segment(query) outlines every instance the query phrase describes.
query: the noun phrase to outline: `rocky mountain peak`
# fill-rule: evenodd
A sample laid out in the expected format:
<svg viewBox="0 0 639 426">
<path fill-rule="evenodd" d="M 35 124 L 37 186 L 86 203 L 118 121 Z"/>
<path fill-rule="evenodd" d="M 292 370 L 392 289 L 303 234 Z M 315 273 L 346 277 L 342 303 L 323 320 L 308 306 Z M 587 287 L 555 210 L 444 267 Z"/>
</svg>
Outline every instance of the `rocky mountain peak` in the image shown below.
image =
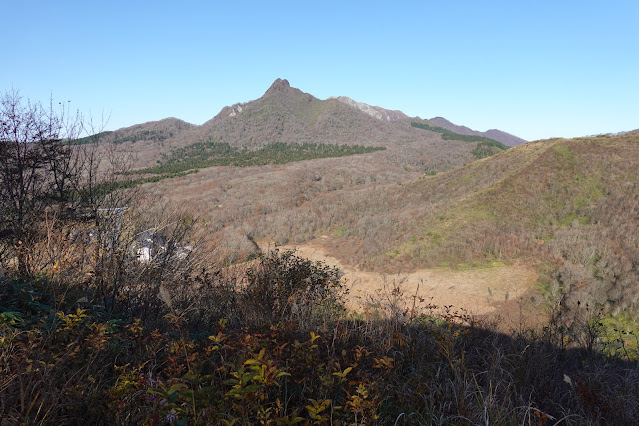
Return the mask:
<svg viewBox="0 0 639 426">
<path fill-rule="evenodd" d="M 285 79 L 283 79 L 277 78 L 270 87 L 265 94 L 266 95 L 272 94 L 275 93 L 279 93 L 287 91 L 291 87 L 289 82 Z"/>
</svg>

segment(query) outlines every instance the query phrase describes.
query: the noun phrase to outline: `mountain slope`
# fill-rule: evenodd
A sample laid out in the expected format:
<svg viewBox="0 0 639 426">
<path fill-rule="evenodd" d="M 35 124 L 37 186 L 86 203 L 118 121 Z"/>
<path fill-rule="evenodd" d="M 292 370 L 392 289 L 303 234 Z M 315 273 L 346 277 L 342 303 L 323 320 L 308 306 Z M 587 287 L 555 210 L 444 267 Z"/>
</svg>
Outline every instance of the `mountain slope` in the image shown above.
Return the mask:
<svg viewBox="0 0 639 426">
<path fill-rule="evenodd" d="M 539 286 L 553 298 L 566 291 L 569 300 L 600 304 L 612 310 L 619 310 L 639 302 L 639 179 L 635 171 L 639 158 L 639 134 L 623 136 L 549 140 L 526 144 L 450 172 L 399 187 L 389 187 L 382 195 L 362 194 L 355 197 L 358 201 L 343 208 L 359 212 L 358 217 L 339 222 L 353 239 L 350 244 L 354 247 L 352 255 L 371 266 L 389 271 L 431 266 L 454 265 L 480 266 L 497 262 L 520 260 L 546 265 L 550 273 Z M 368 223 L 379 223 L 374 230 L 363 224 Z"/>
<path fill-rule="evenodd" d="M 127 142 L 134 143 L 139 141 L 144 142 L 161 142 L 166 140 L 173 139 L 182 134 L 196 127 L 196 126 L 179 119 L 173 118 L 166 118 L 166 119 L 139 124 L 124 128 L 111 132 L 105 137 L 104 141 L 118 144 Z"/>
<path fill-rule="evenodd" d="M 482 160 L 472 161 L 473 143 L 443 139 L 440 133 L 411 127 L 410 120 L 382 121 L 335 99 L 322 101 L 279 80 L 259 100 L 227 108 L 206 124 L 176 134 L 172 144 L 220 138 L 237 147 L 255 148 L 275 142 L 321 142 L 387 146 L 388 150 L 354 157 L 331 158 L 280 166 L 247 169 L 213 168 L 154 187 L 158 194 L 197 209 L 208 218 L 217 248 L 230 252 L 252 249 L 251 239 L 262 238 L 284 243 L 306 241 L 325 234 L 332 247 L 338 247 L 346 263 L 387 272 L 437 266 L 481 267 L 496 262 L 526 262 L 538 264 L 546 272 L 539 286 L 553 298 L 566 291 L 569 299 L 601 303 L 612 309 L 621 309 L 639 301 L 639 233 L 639 179 L 635 170 L 639 160 L 639 134 L 570 139 L 557 139 L 523 144 Z M 425 170 L 438 174 L 420 177 Z M 447 125 L 442 120 L 431 124 Z"/>
<path fill-rule="evenodd" d="M 357 109 L 349 106 L 335 99 L 321 100 L 290 86 L 287 80 L 277 79 L 261 98 L 246 104 L 238 104 L 223 109 L 216 117 L 202 125 L 198 130 L 198 138 L 203 139 L 209 138 L 237 146 L 255 147 L 275 142 L 296 143 L 320 143 L 374 145 L 401 144 L 403 139 L 416 140 L 420 137 L 405 126 L 389 123 L 384 123 Z"/>
<path fill-rule="evenodd" d="M 496 140 L 510 146 L 515 146 L 527 142 L 527 141 L 511 134 L 495 129 L 491 129 L 485 132 L 476 131 L 464 126 L 460 126 L 453 123 L 442 117 L 436 117 L 426 120 L 433 125 L 444 128 L 453 132 L 465 135 L 472 135 L 481 136 Z"/>
<path fill-rule="evenodd" d="M 380 155 L 397 165 L 419 167 L 423 170 L 441 170 L 457 167 L 476 158 L 473 151 L 478 144 L 452 140 L 443 140 L 440 134 L 411 127 L 409 119 L 386 121 L 380 120 L 357 108 L 335 99 L 320 100 L 309 94 L 290 86 L 289 81 L 277 79 L 261 98 L 253 101 L 224 108 L 212 119 L 200 126 L 184 126 L 159 143 L 137 144 L 134 148 L 138 153 L 138 168 L 149 167 L 170 156 L 172 151 L 203 143 L 225 143 L 236 149 L 256 150 L 275 143 L 294 144 L 325 144 L 375 146 L 388 148 L 388 152 Z M 142 130 L 135 127 L 119 131 L 120 134 L 127 132 L 137 135 Z"/>
<path fill-rule="evenodd" d="M 489 138 L 505 144 L 509 146 L 514 146 L 526 142 L 525 140 L 497 129 L 491 129 L 485 132 L 476 131 L 464 126 L 458 126 L 441 117 L 436 117 L 426 121 L 435 126 L 441 127 L 459 134 L 480 136 Z M 412 120 L 416 119 L 408 116 L 402 112 L 397 110 L 388 110 L 377 106 L 373 106 L 359 102 L 344 96 L 328 98 L 331 99 L 336 99 L 343 103 L 359 110 L 379 120 L 385 121 Z"/>
<path fill-rule="evenodd" d="M 328 254 L 360 269 L 392 273 L 441 266 L 471 268 L 485 267 L 500 262 L 520 262 L 537 265 L 540 271 L 539 290 L 553 300 L 565 293 L 568 300 L 600 304 L 611 310 L 620 310 L 639 302 L 639 178 L 635 170 L 639 159 L 639 133 L 622 136 L 548 140 L 524 144 L 453 170 L 430 176 L 421 176 L 393 165 L 384 152 L 249 170 L 211 170 L 156 189 L 164 196 L 199 208 L 214 229 L 231 233 L 240 248 L 241 235 L 283 243 L 301 243 L 319 236 Z M 232 244 L 217 238 L 216 246 L 232 251 Z"/>
</svg>

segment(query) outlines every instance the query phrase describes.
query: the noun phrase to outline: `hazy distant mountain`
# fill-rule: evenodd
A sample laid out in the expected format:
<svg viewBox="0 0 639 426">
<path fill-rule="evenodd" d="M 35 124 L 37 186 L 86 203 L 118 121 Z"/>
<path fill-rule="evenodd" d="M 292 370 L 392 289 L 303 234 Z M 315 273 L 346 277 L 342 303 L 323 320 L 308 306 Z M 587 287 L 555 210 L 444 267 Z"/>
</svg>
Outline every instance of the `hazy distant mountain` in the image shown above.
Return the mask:
<svg viewBox="0 0 639 426">
<path fill-rule="evenodd" d="M 495 129 L 491 129 L 485 132 L 476 131 L 464 126 L 457 125 L 442 117 L 435 117 L 428 120 L 427 121 L 436 126 L 464 135 L 474 135 L 486 137 L 496 140 L 510 146 L 515 146 L 519 144 L 527 142 L 526 140 L 500 130 Z"/>
<path fill-rule="evenodd" d="M 639 129 L 633 129 L 635 130 L 625 131 L 614 133 L 609 134 L 607 135 L 614 136 L 619 136 L 624 135 L 635 134 L 639 133 Z"/>
</svg>

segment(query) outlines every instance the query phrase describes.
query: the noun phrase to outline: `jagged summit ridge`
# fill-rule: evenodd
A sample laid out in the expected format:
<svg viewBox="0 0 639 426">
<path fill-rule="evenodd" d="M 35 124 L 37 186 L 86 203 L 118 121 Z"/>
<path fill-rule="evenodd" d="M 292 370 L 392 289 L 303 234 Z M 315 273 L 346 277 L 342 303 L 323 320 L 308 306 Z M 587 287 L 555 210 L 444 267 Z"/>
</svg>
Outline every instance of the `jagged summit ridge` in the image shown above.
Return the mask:
<svg viewBox="0 0 639 426">
<path fill-rule="evenodd" d="M 414 130 L 410 125 L 412 119 L 402 112 L 358 102 L 344 96 L 322 100 L 291 86 L 287 79 L 277 78 L 270 86 L 263 96 L 255 100 L 226 106 L 213 118 L 199 126 L 175 123 L 167 128 L 138 132 L 136 127 L 136 135 L 125 140 L 146 140 L 152 142 L 161 139 L 170 139 L 166 146 L 180 147 L 197 142 L 212 141 L 227 143 L 236 147 L 261 147 L 273 142 L 294 143 L 342 144 L 372 146 L 383 145 L 389 147 L 413 143 L 424 146 L 440 138 L 435 133 Z M 459 128 L 461 134 L 476 133 L 470 129 L 455 125 L 442 118 L 436 118 L 434 125 L 441 121 L 443 127 Z M 487 136 L 510 145 L 509 140 L 504 141 L 504 137 L 514 137 L 497 132 L 494 136 Z"/>
</svg>

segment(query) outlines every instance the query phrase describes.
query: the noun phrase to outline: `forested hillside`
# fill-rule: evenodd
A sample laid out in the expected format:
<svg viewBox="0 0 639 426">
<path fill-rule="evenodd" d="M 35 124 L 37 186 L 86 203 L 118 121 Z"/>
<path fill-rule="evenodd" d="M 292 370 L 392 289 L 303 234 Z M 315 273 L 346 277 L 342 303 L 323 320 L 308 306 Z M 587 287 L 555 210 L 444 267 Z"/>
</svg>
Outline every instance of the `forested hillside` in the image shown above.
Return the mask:
<svg viewBox="0 0 639 426">
<path fill-rule="evenodd" d="M 319 160 L 308 164 L 293 164 L 279 168 L 236 170 L 212 169 L 198 179 L 187 178 L 171 188 L 160 186 L 156 189 L 169 197 L 211 211 L 210 224 L 218 237 L 217 250 L 233 252 L 235 247 L 249 252 L 253 249 L 247 238 L 270 239 L 280 243 L 309 241 L 320 235 L 328 235 L 346 261 L 364 268 L 392 271 L 441 266 L 477 266 L 521 260 L 535 264 L 544 271 L 540 288 L 549 296 L 558 297 L 567 292 L 573 300 L 598 302 L 615 311 L 634 304 L 637 276 L 637 246 L 632 229 L 637 223 L 636 177 L 633 166 L 639 157 L 637 134 L 623 136 L 541 141 L 522 145 L 454 170 L 429 176 L 390 167 L 367 168 L 374 157 L 367 156 Z M 228 248 L 220 243 L 230 237 Z"/>
</svg>

